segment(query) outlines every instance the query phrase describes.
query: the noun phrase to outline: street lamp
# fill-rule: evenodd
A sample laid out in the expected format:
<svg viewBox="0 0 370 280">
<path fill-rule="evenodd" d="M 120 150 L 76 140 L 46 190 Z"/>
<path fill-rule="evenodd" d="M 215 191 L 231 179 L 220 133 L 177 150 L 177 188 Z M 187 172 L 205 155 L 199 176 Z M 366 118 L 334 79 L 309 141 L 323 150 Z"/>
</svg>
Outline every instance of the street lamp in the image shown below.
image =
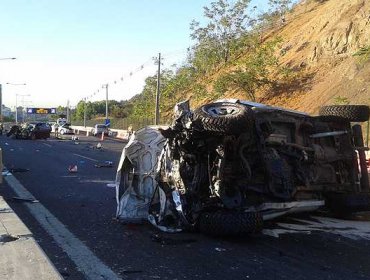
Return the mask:
<svg viewBox="0 0 370 280">
<path fill-rule="evenodd" d="M 2 86 L 0 83 L 0 121 L 2 122 L 3 119 L 2 114 Z M 17 58 L 13 57 L 11 58 L 0 58 L 0 60 L 13 60 Z"/>
<path fill-rule="evenodd" d="M 11 83 L 7 82 L 6 84 L 11 85 L 16 85 L 14 86 L 22 85 L 26 85 L 26 83 Z"/>
<path fill-rule="evenodd" d="M 27 84 L 25 83 L 11 83 L 7 82 L 6 84 L 8 85 L 17 86 L 24 86 Z M 16 123 L 18 123 L 17 118 L 17 94 L 16 96 L 16 102 L 15 111 L 16 119 Z"/>
<path fill-rule="evenodd" d="M 26 96 L 31 96 L 28 94 L 23 94 L 25 95 L 20 94 L 16 94 L 16 99 L 15 112 L 16 124 L 18 124 L 18 109 L 17 102 L 18 96 L 20 96 L 24 98 Z M 23 105 L 23 102 L 22 103 Z"/>
</svg>

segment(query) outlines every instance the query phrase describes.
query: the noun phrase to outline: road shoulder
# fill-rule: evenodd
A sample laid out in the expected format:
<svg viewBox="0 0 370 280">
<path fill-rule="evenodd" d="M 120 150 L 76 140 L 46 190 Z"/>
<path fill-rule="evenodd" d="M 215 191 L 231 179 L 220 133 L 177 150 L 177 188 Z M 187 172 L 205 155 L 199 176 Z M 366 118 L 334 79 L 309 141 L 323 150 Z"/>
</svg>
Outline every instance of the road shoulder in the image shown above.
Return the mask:
<svg viewBox="0 0 370 280">
<path fill-rule="evenodd" d="M 33 236 L 33 235 L 12 209 L 7 203 L 1 195 L 0 198 L 0 246 L 1 250 L 0 257 L 0 279 L 63 279 L 54 266 L 50 261 L 44 252 L 39 246 Z"/>
</svg>

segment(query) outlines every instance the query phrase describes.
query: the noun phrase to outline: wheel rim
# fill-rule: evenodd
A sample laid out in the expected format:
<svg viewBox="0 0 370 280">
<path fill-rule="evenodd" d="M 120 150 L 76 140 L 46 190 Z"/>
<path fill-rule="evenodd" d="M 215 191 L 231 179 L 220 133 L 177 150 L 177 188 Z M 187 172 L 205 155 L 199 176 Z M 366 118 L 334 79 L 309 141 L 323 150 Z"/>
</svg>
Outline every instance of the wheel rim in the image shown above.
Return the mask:
<svg viewBox="0 0 370 280">
<path fill-rule="evenodd" d="M 232 107 L 229 105 L 227 106 L 212 106 L 205 108 L 204 109 L 205 112 L 210 115 L 214 117 L 221 116 L 231 115 L 235 115 L 239 113 L 240 111 L 241 110 L 237 107 Z"/>
</svg>

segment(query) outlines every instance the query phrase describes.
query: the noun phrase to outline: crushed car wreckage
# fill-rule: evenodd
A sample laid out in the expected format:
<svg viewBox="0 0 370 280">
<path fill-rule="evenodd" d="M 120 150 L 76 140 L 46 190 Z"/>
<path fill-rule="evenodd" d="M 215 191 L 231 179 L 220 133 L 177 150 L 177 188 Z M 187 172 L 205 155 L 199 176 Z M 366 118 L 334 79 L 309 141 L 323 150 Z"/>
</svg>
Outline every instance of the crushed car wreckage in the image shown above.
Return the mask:
<svg viewBox="0 0 370 280">
<path fill-rule="evenodd" d="M 175 120 L 170 127 L 146 127 L 135 132 L 123 150 L 116 177 L 117 218 L 126 223 L 133 223 L 147 220 L 156 227 L 167 232 L 177 232 L 185 229 L 194 230 L 213 235 L 236 235 L 257 232 L 262 228 L 264 221 L 292 212 L 313 211 L 326 206 L 333 214 L 343 216 L 355 211 L 370 210 L 369 182 L 361 129 L 360 125 L 350 123 L 367 121 L 369 117 L 369 107 L 364 105 L 326 106 L 321 109 L 319 116 L 310 116 L 304 113 L 241 100 L 220 100 L 191 111 L 188 101 L 177 104 L 175 108 Z"/>
<path fill-rule="evenodd" d="M 28 123 L 24 123 L 23 125 L 13 125 L 10 129 L 7 134 L 7 138 L 13 136 L 17 139 L 33 139 L 31 140 L 40 139 L 46 139 L 50 137 L 51 127 L 47 124 L 43 122 L 32 122 Z"/>
</svg>

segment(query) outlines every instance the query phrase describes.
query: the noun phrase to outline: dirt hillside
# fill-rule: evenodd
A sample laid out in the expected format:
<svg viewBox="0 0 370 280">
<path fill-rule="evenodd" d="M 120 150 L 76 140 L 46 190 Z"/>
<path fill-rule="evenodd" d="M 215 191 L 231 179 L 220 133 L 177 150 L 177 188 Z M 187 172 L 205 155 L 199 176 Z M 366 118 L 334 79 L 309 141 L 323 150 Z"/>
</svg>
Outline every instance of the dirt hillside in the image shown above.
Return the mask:
<svg viewBox="0 0 370 280">
<path fill-rule="evenodd" d="M 281 63 L 295 69 L 299 69 L 306 77 L 298 87 L 288 92 L 283 92 L 276 96 L 260 97 L 258 101 L 271 104 L 313 113 L 317 113 L 319 106 L 337 103 L 339 98 L 347 100 L 352 104 L 370 104 L 370 63 L 361 61 L 358 56 L 354 56 L 361 48 L 370 46 L 370 0 L 307 0 L 299 3 L 291 13 L 287 15 L 283 24 L 268 35 L 269 38 L 276 35 L 283 37 L 283 44 L 279 54 Z"/>
</svg>

